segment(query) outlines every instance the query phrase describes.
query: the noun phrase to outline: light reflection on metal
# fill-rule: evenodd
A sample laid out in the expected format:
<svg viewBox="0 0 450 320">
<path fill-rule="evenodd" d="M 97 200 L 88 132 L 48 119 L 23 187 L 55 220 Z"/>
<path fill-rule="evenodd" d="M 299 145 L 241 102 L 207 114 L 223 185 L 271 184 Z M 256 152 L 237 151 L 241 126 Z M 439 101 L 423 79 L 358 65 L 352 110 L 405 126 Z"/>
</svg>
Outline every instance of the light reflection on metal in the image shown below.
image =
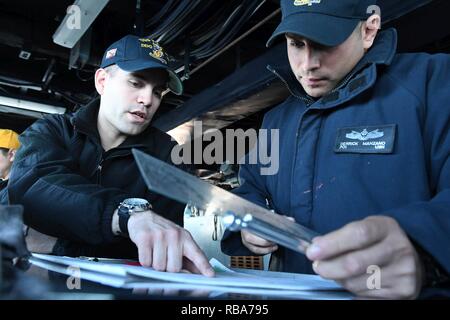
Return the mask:
<svg viewBox="0 0 450 320">
<path fill-rule="evenodd" d="M 214 213 L 225 218 L 224 224 L 231 213 L 234 217 L 234 228 L 238 229 L 245 228 L 267 239 L 293 250 L 304 253 L 305 249 L 312 240 L 318 234 L 284 217 L 237 196 L 225 190 L 210 184 L 177 168 L 133 148 L 133 153 L 141 173 L 147 185 L 151 191 L 161 194 L 169 198 L 201 208 L 206 208 L 206 214 Z"/>
</svg>

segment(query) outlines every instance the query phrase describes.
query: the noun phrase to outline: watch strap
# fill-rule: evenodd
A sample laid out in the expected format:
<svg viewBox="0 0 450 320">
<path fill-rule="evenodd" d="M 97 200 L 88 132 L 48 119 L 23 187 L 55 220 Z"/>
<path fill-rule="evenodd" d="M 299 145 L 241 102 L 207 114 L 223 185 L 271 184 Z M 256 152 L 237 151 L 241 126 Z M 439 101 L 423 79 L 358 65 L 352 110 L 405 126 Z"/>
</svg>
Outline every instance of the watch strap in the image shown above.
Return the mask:
<svg viewBox="0 0 450 320">
<path fill-rule="evenodd" d="M 128 221 L 130 217 L 130 213 L 128 208 L 122 205 L 120 205 L 118 209 L 118 214 L 119 226 L 120 234 L 123 235 L 127 236 L 129 235 L 128 228 Z"/>
</svg>

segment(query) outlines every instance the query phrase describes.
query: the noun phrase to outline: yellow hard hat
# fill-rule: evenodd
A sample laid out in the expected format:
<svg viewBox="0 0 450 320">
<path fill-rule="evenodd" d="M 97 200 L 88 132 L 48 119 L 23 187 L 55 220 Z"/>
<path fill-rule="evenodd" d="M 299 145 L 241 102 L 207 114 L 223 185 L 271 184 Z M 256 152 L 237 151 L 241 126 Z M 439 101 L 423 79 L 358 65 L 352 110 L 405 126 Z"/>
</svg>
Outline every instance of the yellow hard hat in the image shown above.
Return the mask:
<svg viewBox="0 0 450 320">
<path fill-rule="evenodd" d="M 20 147 L 20 143 L 18 139 L 18 134 L 15 132 L 11 130 L 7 129 L 0 129 L 0 148 L 13 149 L 17 149 Z"/>
</svg>

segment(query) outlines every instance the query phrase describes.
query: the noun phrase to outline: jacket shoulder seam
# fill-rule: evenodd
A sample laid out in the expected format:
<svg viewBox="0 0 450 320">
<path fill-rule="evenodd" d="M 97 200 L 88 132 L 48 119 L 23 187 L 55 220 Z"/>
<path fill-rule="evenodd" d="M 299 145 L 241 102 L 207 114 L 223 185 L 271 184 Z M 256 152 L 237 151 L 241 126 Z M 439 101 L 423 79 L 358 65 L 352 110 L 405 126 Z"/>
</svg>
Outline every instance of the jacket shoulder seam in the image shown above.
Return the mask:
<svg viewBox="0 0 450 320">
<path fill-rule="evenodd" d="M 400 78 L 399 78 L 390 72 L 386 72 L 387 77 L 388 76 L 395 82 L 396 86 L 400 86 L 418 101 L 423 109 L 424 111 L 425 109 L 425 103 L 415 94 L 413 90 L 403 84 Z"/>
</svg>

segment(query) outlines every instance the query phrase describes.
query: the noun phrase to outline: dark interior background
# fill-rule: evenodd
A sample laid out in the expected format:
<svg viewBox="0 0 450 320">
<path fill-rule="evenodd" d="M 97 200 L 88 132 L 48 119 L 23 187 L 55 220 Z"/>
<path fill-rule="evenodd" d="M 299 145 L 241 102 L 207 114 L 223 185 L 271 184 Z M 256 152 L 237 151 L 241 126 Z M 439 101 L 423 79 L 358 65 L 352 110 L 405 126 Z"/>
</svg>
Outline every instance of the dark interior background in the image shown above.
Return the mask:
<svg viewBox="0 0 450 320">
<path fill-rule="evenodd" d="M 129 33 L 153 37 L 160 41 L 173 58 L 173 64 L 184 78 L 185 92 L 182 96 L 167 95 L 155 121 L 155 125 L 166 131 L 196 119 L 203 120 L 205 128 L 257 128 L 265 112 L 283 100 L 287 94 L 286 90 L 265 67 L 269 61 L 285 59 L 283 43 L 267 50 L 265 43 L 280 21 L 279 4 L 277 0 L 229 0 L 225 1 L 213 0 L 110 0 L 81 41 L 81 55 L 70 65 L 71 50 L 53 43 L 52 37 L 66 14 L 67 7 L 73 4 L 73 0 L 16 0 L 12 1 L 0 0 L 0 96 L 10 97 L 64 107 L 71 113 L 96 97 L 93 81 L 93 75 L 107 46 L 114 41 Z M 396 27 L 399 33 L 399 52 L 425 51 L 431 53 L 440 52 L 450 52 L 450 24 L 447 17 L 450 12 L 450 0 L 378 0 L 384 22 L 383 28 Z M 0 127 L 22 131 L 37 119 L 23 114 L 13 113 L 0 109 Z M 19 57 L 21 51 L 31 52 L 28 61 Z"/>
</svg>

